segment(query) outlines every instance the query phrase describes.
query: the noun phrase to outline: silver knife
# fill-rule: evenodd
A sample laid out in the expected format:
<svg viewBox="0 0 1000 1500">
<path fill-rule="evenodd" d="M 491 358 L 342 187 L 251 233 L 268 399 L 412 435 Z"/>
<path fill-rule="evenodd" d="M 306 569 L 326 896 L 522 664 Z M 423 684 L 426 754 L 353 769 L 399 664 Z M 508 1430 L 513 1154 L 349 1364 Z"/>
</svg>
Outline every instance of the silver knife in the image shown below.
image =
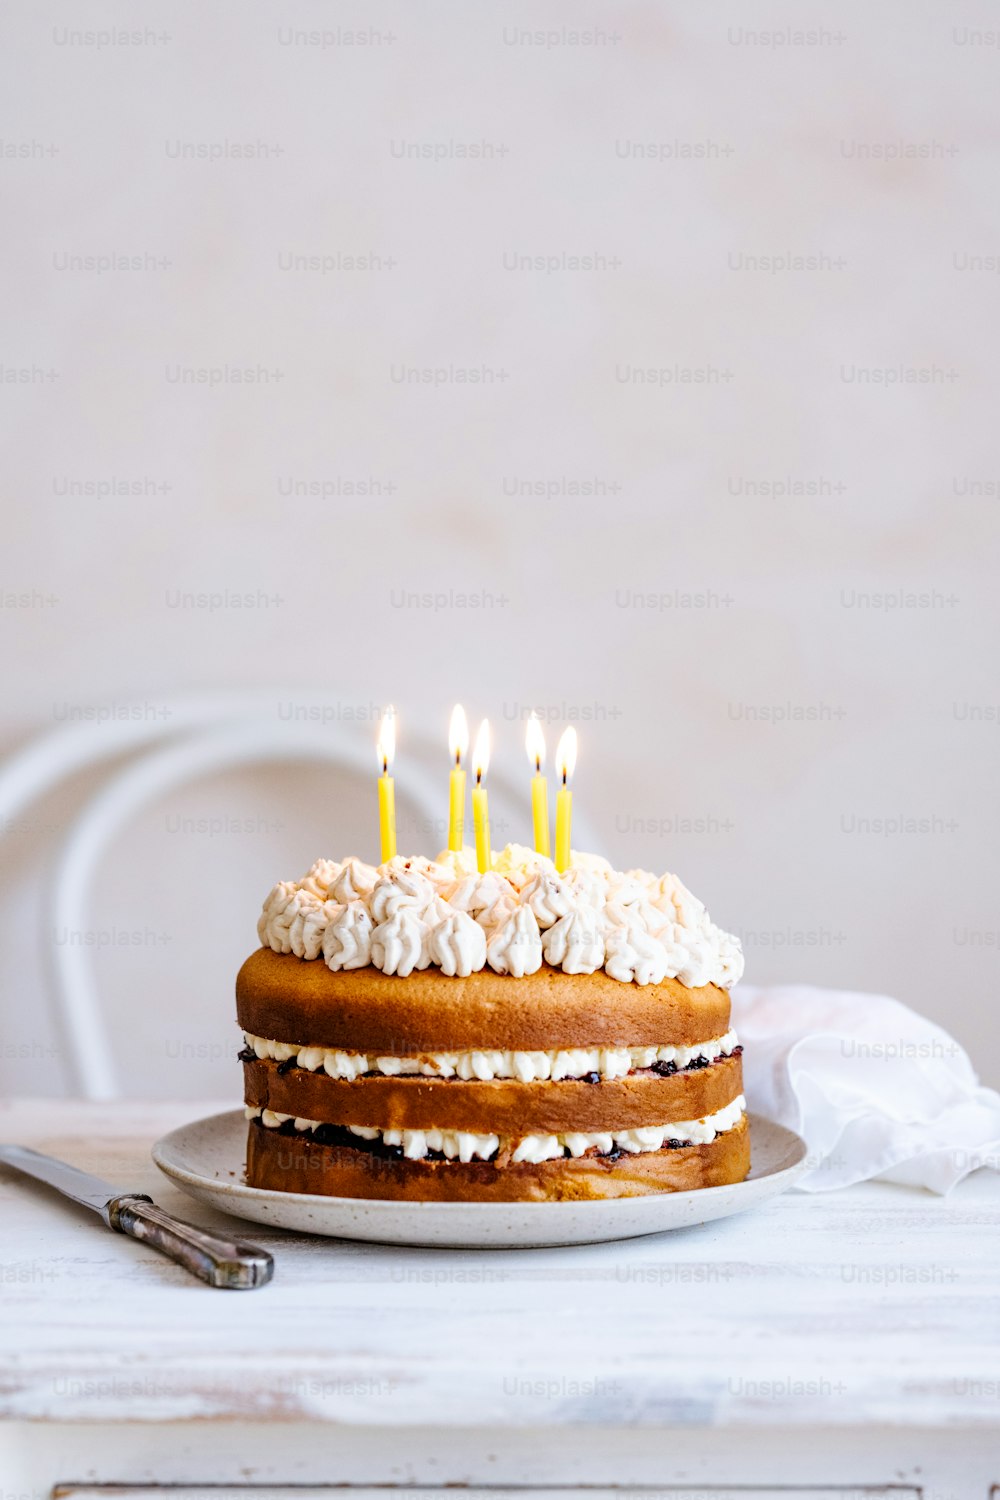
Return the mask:
<svg viewBox="0 0 1000 1500">
<path fill-rule="evenodd" d="M 99 1178 L 52 1157 L 15 1144 L 0 1144 L 0 1162 L 52 1187 L 65 1196 L 97 1213 L 107 1227 L 150 1245 L 213 1287 L 229 1289 L 252 1289 L 266 1284 L 273 1277 L 274 1263 L 270 1254 L 255 1246 L 213 1234 L 173 1217 L 156 1205 L 148 1195 L 116 1189 Z"/>
</svg>

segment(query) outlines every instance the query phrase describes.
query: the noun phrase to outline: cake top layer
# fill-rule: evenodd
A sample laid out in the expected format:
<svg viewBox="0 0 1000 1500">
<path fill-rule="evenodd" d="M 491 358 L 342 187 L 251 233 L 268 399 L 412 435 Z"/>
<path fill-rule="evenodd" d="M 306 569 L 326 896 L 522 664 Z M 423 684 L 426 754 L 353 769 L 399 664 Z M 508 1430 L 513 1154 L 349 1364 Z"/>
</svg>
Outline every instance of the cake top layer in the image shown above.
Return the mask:
<svg viewBox="0 0 1000 1500">
<path fill-rule="evenodd" d="M 398 857 L 377 868 L 351 856 L 343 861 L 317 860 L 300 880 L 278 882 L 267 896 L 257 927 L 260 943 L 277 953 L 324 961 L 333 972 L 371 967 L 402 978 L 432 965 L 451 977 L 465 977 L 487 967 L 518 979 L 538 972 L 543 963 L 569 974 L 589 974 L 601 970 L 620 982 L 647 985 L 674 978 L 690 989 L 712 984 L 728 989 L 743 975 L 743 957 L 738 940 L 714 925 L 702 903 L 672 874 L 658 876 L 643 870 L 617 871 L 601 857 L 573 852 L 569 869 L 558 874 L 552 861 L 520 845 L 509 845 L 493 858 L 493 870 L 479 874 L 474 850 L 445 851 L 435 859 Z"/>
<path fill-rule="evenodd" d="M 725 989 L 711 985 L 693 990 L 670 978 L 646 987 L 619 983 L 602 971 L 575 977 L 543 964 L 529 983 L 515 983 L 488 967 L 464 978 L 450 977 L 431 966 L 402 983 L 371 966 L 351 972 L 331 972 L 323 962 L 309 963 L 263 948 L 256 950 L 243 964 L 236 978 L 237 1019 L 245 1032 L 282 1043 L 393 1058 L 490 1049 L 533 1052 L 572 1048 L 607 1048 L 675 1045 L 694 1047 L 725 1034 L 730 1024 L 730 1000 Z"/>
</svg>

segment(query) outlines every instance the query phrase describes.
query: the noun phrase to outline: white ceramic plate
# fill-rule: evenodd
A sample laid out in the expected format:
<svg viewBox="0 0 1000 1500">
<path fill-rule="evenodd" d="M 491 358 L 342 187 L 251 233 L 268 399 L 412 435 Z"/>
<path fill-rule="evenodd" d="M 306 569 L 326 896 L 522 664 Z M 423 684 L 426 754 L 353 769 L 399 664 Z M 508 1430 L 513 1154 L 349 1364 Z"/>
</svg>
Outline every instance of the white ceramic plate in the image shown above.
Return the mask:
<svg viewBox="0 0 1000 1500">
<path fill-rule="evenodd" d="M 806 1169 L 807 1146 L 794 1132 L 758 1116 L 750 1115 L 752 1168 L 745 1182 L 693 1191 L 617 1199 L 544 1203 L 427 1203 L 312 1196 L 252 1188 L 244 1184 L 246 1124 L 242 1109 L 204 1118 L 172 1131 L 153 1147 L 156 1165 L 190 1195 L 220 1211 L 277 1228 L 336 1238 L 415 1246 L 478 1248 L 522 1248 L 603 1242 L 682 1228 L 742 1212 L 788 1189 Z"/>
</svg>

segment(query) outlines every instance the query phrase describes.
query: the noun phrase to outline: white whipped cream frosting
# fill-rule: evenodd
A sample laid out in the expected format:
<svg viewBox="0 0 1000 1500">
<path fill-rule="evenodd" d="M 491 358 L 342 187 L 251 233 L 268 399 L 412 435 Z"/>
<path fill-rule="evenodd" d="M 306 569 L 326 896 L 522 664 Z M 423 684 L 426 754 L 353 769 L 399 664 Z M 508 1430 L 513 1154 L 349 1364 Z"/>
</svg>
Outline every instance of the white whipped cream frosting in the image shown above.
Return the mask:
<svg viewBox="0 0 1000 1500">
<path fill-rule="evenodd" d="M 356 969 L 369 966 L 371 962 L 373 923 L 364 903 L 356 899 L 343 906 L 336 906 L 336 915 L 332 916 L 323 935 L 322 950 L 326 964 L 332 971 Z"/>
<path fill-rule="evenodd" d="M 699 1120 L 681 1121 L 617 1132 L 571 1132 L 555 1135 L 528 1135 L 513 1142 L 512 1162 L 540 1163 L 561 1158 L 582 1156 L 592 1148 L 605 1155 L 615 1149 L 632 1155 L 661 1150 L 669 1140 L 682 1145 L 705 1145 L 737 1125 L 745 1112 L 745 1098 L 741 1095 L 724 1108 Z M 437 1151 L 451 1161 L 489 1160 L 497 1154 L 501 1144 L 499 1136 L 433 1129 L 419 1130 L 380 1129 L 352 1125 L 344 1128 L 361 1139 L 401 1148 L 406 1159 L 419 1160 Z M 320 1122 L 249 1106 L 244 1109 L 247 1119 L 260 1119 L 264 1126 L 275 1129 L 293 1119 L 295 1129 L 303 1133 L 320 1129 Z"/>
<path fill-rule="evenodd" d="M 543 947 L 538 923 L 529 905 L 522 905 L 512 909 L 500 925 L 493 930 L 489 937 L 487 947 L 487 961 L 494 970 L 520 978 L 536 973 L 543 963 Z"/>
<path fill-rule="evenodd" d="M 732 1054 L 740 1042 L 734 1029 L 724 1035 L 699 1044 L 631 1047 L 554 1049 L 547 1051 L 503 1051 L 488 1049 L 404 1057 L 382 1056 L 286 1043 L 243 1032 L 246 1044 L 261 1060 L 289 1061 L 311 1072 L 323 1071 L 330 1077 L 350 1081 L 368 1074 L 487 1081 L 506 1079 L 525 1082 L 582 1079 L 596 1073 L 602 1080 L 624 1078 L 634 1071 L 652 1068 L 656 1063 L 673 1064 L 680 1071 L 695 1061 L 710 1063 Z"/>
<path fill-rule="evenodd" d="M 353 857 L 341 862 L 318 859 L 299 882 L 278 882 L 266 897 L 257 928 L 261 943 L 276 952 L 311 960 L 322 958 L 333 971 L 372 966 L 400 978 L 433 965 L 450 976 L 465 977 L 487 966 L 520 979 L 538 971 L 543 961 L 570 974 L 587 974 L 602 969 L 618 981 L 646 985 L 673 978 L 692 988 L 713 983 L 728 989 L 743 975 L 743 957 L 738 940 L 715 925 L 701 902 L 672 874 L 657 876 L 640 869 L 621 873 L 600 857 L 573 852 L 570 868 L 560 875 L 551 861 L 520 845 L 509 845 L 493 857 L 494 869 L 480 875 L 473 849 L 442 853 L 436 860 L 396 858 L 377 868 Z"/>
</svg>

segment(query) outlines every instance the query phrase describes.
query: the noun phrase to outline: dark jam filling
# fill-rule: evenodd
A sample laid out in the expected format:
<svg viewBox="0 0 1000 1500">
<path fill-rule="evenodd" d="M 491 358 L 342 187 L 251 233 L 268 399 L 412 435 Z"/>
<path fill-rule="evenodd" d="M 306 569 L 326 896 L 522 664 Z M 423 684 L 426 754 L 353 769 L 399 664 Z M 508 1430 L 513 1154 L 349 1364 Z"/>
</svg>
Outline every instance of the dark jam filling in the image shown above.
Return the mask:
<svg viewBox="0 0 1000 1500">
<path fill-rule="evenodd" d="M 380 1159 L 403 1159 L 403 1151 L 401 1146 L 387 1146 L 381 1139 L 368 1141 L 350 1132 L 346 1127 L 329 1124 L 320 1124 L 317 1129 L 308 1131 L 297 1131 L 292 1120 L 287 1120 L 277 1127 L 266 1127 L 257 1118 L 253 1123 L 269 1133 L 305 1141 L 314 1141 L 320 1145 L 342 1149 L 347 1148 L 364 1152 Z M 442 1153 L 429 1153 L 428 1159 L 446 1160 Z"/>
<path fill-rule="evenodd" d="M 715 1062 L 742 1055 L 743 1048 L 740 1043 L 729 1053 L 712 1060 L 701 1057 L 695 1058 L 682 1069 L 674 1062 L 656 1062 L 648 1069 L 634 1069 L 633 1074 L 648 1072 L 664 1077 L 670 1077 L 679 1072 L 694 1072 L 710 1067 Z M 378 1072 L 369 1072 L 357 1076 L 362 1079 L 388 1077 L 401 1078 L 405 1081 L 412 1079 L 437 1082 L 460 1084 L 467 1081 L 455 1078 L 439 1078 L 434 1075 L 385 1075 Z M 600 1084 L 602 1080 L 599 1072 L 590 1072 L 577 1079 L 557 1080 L 561 1082 L 583 1082 L 589 1084 Z M 294 1070 L 299 1071 L 296 1060 L 293 1056 L 277 1064 L 277 1072 L 282 1075 Z M 239 1062 L 247 1063 L 258 1060 L 255 1052 L 248 1045 L 238 1053 Z"/>
<path fill-rule="evenodd" d="M 277 1127 L 264 1126 L 260 1119 L 256 1118 L 251 1123 L 270 1134 L 306 1141 L 314 1141 L 322 1146 L 360 1151 L 382 1160 L 405 1160 L 402 1146 L 388 1146 L 381 1139 L 369 1141 L 352 1133 L 345 1127 L 325 1123 L 310 1131 L 297 1131 L 293 1120 L 287 1120 Z M 625 1153 L 616 1145 L 608 1152 L 599 1152 L 593 1147 L 580 1158 L 570 1158 L 568 1154 L 551 1160 L 582 1159 L 596 1159 L 614 1163 L 624 1156 L 638 1153 Z M 457 1163 L 439 1151 L 430 1151 L 419 1161 Z M 683 1149 L 688 1143 L 670 1138 L 660 1150 Z M 471 1164 L 495 1164 L 495 1156 L 486 1160 L 476 1157 Z"/>
</svg>

